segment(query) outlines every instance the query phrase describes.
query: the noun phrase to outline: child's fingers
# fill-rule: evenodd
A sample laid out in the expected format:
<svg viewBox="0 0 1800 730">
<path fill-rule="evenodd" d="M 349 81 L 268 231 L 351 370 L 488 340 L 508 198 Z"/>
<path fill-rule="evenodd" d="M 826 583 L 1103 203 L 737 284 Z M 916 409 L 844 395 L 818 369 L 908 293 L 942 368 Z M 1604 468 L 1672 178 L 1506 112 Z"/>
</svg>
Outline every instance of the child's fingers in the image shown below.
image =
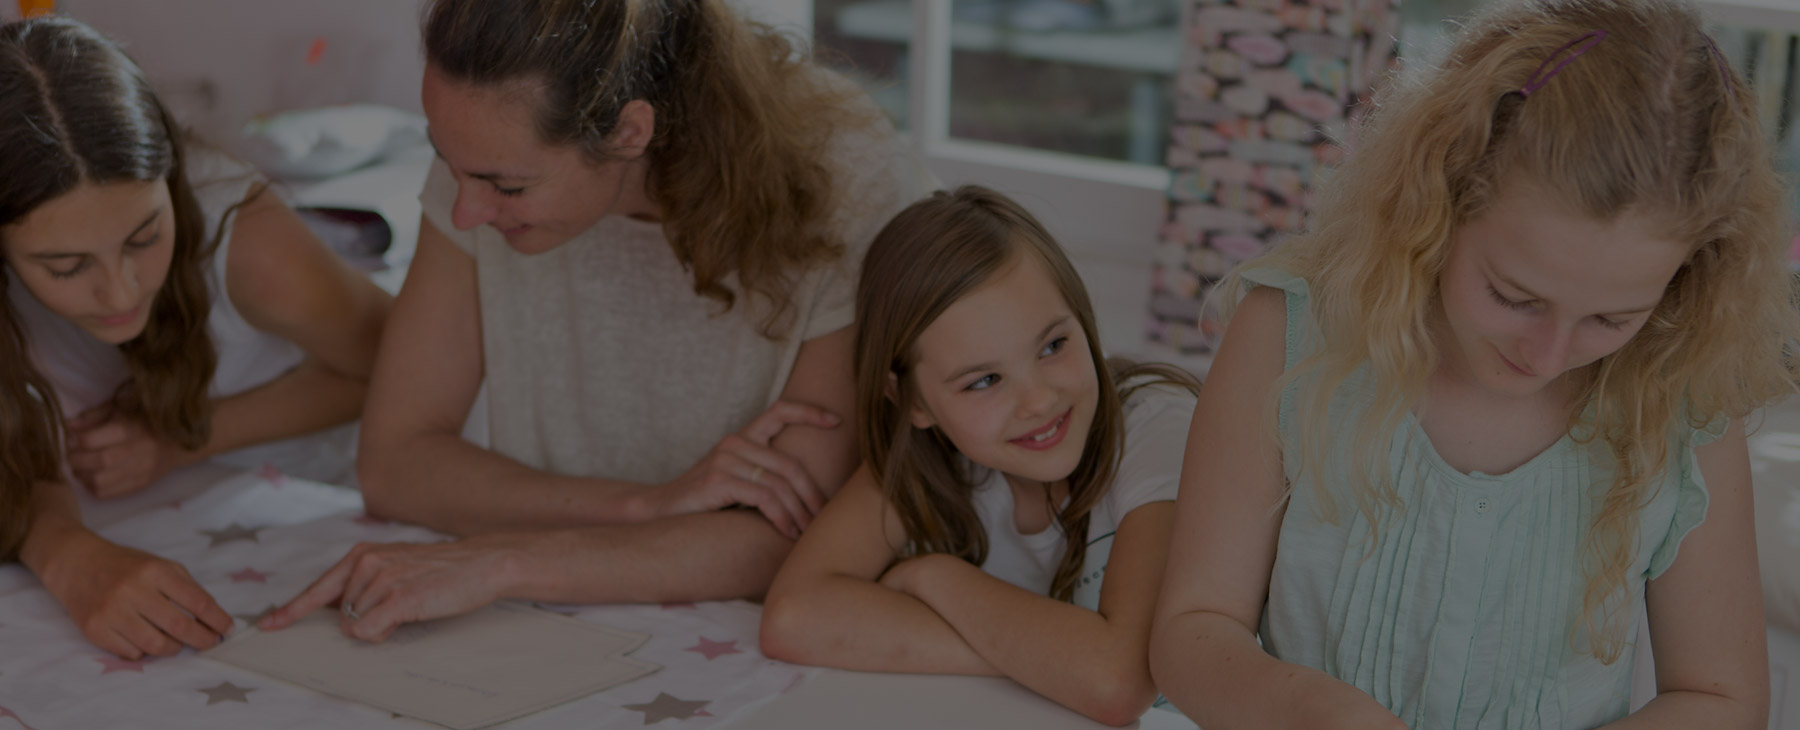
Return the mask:
<svg viewBox="0 0 1800 730">
<path fill-rule="evenodd" d="M 65 419 L 65 428 L 71 431 L 79 431 L 88 429 L 95 425 L 105 422 L 111 416 L 112 408 L 110 402 L 89 409 L 73 417 Z"/>
<path fill-rule="evenodd" d="M 70 451 L 67 457 L 67 463 L 71 470 L 82 476 L 89 476 L 100 471 L 104 468 L 104 452 L 87 450 Z"/>
<path fill-rule="evenodd" d="M 202 627 L 219 637 L 227 636 L 234 627 L 234 620 L 208 593 L 188 576 L 184 575 L 185 579 L 162 587 L 163 593 L 171 603 L 192 616 Z"/>
<path fill-rule="evenodd" d="M 118 630 L 112 627 L 106 627 L 97 632 L 98 635 L 89 634 L 89 638 L 99 647 L 126 660 L 135 661 L 144 656 L 144 652 Z"/>
<path fill-rule="evenodd" d="M 182 643 L 166 634 L 148 619 L 138 615 L 133 615 L 118 630 L 124 637 L 145 654 L 164 657 L 173 656 L 181 651 Z"/>
<path fill-rule="evenodd" d="M 211 648 L 219 642 L 220 635 L 203 624 L 170 601 L 153 599 L 149 604 L 140 608 L 140 614 L 160 632 L 187 646 L 200 650 Z"/>
<path fill-rule="evenodd" d="M 117 421 L 110 421 L 86 430 L 73 440 L 76 448 L 81 450 L 96 451 L 107 449 L 125 442 L 131 436 L 125 425 Z"/>
</svg>

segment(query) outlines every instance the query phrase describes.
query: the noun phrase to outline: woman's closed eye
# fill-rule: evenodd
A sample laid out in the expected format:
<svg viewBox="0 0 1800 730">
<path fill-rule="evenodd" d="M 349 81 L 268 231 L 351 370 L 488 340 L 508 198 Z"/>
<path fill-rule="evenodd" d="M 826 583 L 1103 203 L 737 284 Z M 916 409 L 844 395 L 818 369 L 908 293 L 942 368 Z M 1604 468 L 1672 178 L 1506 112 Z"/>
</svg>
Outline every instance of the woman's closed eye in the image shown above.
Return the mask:
<svg viewBox="0 0 1800 730">
<path fill-rule="evenodd" d="M 494 189 L 503 196 L 510 197 L 517 197 L 523 194 L 526 188 L 522 187 L 509 188 L 494 184 Z"/>
</svg>

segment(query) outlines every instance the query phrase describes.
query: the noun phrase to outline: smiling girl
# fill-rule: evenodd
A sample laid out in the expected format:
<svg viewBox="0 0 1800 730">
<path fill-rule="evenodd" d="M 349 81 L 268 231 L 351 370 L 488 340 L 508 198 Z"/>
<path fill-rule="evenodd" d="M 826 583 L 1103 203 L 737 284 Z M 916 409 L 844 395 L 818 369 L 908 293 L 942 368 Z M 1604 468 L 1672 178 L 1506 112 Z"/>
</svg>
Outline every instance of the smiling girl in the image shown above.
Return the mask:
<svg viewBox="0 0 1800 730">
<path fill-rule="evenodd" d="M 1145 659 L 1150 619 L 1164 557 L 1194 379 L 1169 367 L 1110 367 L 1100 352 L 1086 290 L 1059 248 L 1028 212 L 990 190 L 968 187 L 915 204 L 893 220 L 870 247 L 858 293 L 857 401 L 864 464 L 801 539 L 772 586 L 763 616 L 762 647 L 773 658 L 859 670 L 1007 676 L 1085 715 L 1118 726 L 1138 718 L 1156 696 Z"/>
<path fill-rule="evenodd" d="M 0 310 L 0 557 L 20 560 L 40 577 L 93 642 L 126 658 L 212 645 L 232 621 L 179 565 L 105 541 L 82 527 L 71 480 L 101 498 L 135 493 L 175 467 L 347 423 L 359 413 L 389 297 L 335 257 L 245 167 L 188 147 L 135 65 L 107 40 L 74 20 L 47 18 L 0 26 L 0 189 L 0 268 L 5 269 Z M 350 460 L 347 437 L 335 470 L 346 474 Z M 293 442 L 285 453 L 312 454 L 314 444 Z"/>
</svg>

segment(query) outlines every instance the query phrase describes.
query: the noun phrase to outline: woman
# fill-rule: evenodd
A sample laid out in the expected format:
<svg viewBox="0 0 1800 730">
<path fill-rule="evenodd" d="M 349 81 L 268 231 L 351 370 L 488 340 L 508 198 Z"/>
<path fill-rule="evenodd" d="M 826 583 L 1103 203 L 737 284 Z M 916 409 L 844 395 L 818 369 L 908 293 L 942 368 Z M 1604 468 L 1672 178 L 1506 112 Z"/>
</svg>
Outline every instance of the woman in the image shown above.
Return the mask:
<svg viewBox="0 0 1800 730">
<path fill-rule="evenodd" d="M 517 3 L 439 0 L 426 13 L 423 101 L 440 159 L 426 183 L 421 241 L 376 372 L 358 471 L 371 512 L 477 538 L 447 545 L 360 547 L 264 625 L 278 628 L 339 597 L 349 632 L 368 640 L 384 636 L 401 622 L 459 613 L 503 596 L 563 602 L 660 601 L 759 596 L 800 531 L 856 465 L 853 433 L 837 424 L 852 408 L 851 325 L 859 253 L 889 217 L 924 192 L 927 177 L 909 160 L 877 113 L 850 85 L 810 63 L 772 30 L 741 20 L 719 0 L 539 0 Z M 477 448 L 457 435 L 485 378 L 493 449 Z"/>
</svg>

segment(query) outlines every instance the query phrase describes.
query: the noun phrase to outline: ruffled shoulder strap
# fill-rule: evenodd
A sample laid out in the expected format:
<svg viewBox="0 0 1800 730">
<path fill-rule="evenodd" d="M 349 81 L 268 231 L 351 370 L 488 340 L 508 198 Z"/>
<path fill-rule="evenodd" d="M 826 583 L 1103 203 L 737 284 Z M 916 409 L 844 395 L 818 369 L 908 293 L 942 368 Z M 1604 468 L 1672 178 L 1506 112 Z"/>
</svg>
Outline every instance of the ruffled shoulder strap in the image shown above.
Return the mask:
<svg viewBox="0 0 1800 730">
<path fill-rule="evenodd" d="M 1709 502 L 1709 495 L 1704 478 L 1695 459 L 1694 449 L 1722 438 L 1730 422 L 1729 418 L 1721 417 L 1701 428 L 1684 425 L 1677 429 L 1676 443 L 1672 444 L 1670 478 L 1675 490 L 1676 506 L 1665 537 L 1652 554 L 1645 573 L 1646 580 L 1660 577 L 1675 561 L 1681 543 L 1690 532 L 1704 521 Z"/>
</svg>

